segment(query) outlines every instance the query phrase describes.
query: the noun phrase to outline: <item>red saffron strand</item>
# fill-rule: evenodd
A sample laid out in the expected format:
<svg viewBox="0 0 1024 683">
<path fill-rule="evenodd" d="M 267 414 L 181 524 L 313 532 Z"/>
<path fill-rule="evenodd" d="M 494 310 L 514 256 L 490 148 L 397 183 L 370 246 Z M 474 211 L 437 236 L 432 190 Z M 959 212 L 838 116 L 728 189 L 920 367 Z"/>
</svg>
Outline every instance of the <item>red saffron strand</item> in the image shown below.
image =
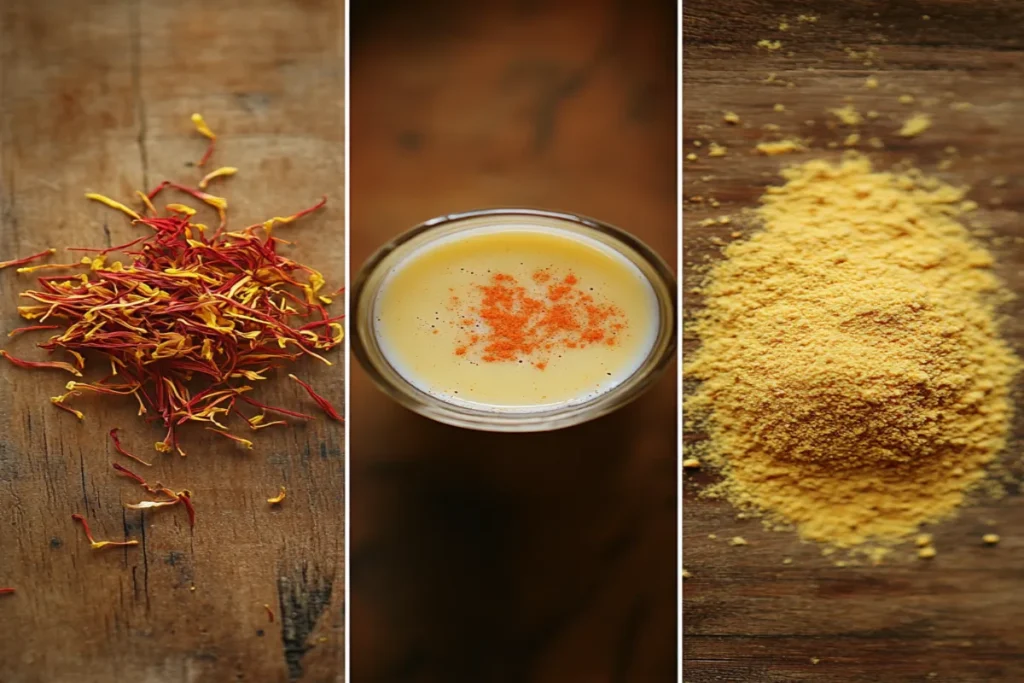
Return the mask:
<svg viewBox="0 0 1024 683">
<path fill-rule="evenodd" d="M 152 464 L 143 460 L 139 457 L 125 450 L 122 445 L 117 434 L 119 428 L 114 428 L 110 430 L 109 435 L 114 445 L 115 450 L 119 453 L 145 466 L 152 466 Z"/>
<path fill-rule="evenodd" d="M 0 587 L 0 595 L 4 595 L 11 594 L 15 593 L 15 588 L 11 587 Z"/>
<path fill-rule="evenodd" d="M 61 329 L 59 325 L 33 325 L 31 326 L 26 326 L 13 329 L 7 336 L 11 338 L 25 333 L 37 331 Z"/>
<path fill-rule="evenodd" d="M 191 498 L 191 493 L 187 490 L 178 493 L 178 500 L 182 503 L 186 510 L 189 520 L 190 528 L 194 528 L 196 514 Z"/>
<path fill-rule="evenodd" d="M 78 377 L 82 377 L 81 372 L 68 363 L 60 361 L 42 361 L 40 362 L 24 360 L 13 356 L 5 350 L 0 350 L 0 355 L 16 366 L 28 369 L 39 369 L 44 368 L 65 370 Z"/>
<path fill-rule="evenodd" d="M 321 396 L 308 384 L 293 374 L 287 375 L 302 386 L 313 400 L 317 403 L 326 414 L 336 421 L 342 422 L 345 420 L 328 401 Z"/>
<path fill-rule="evenodd" d="M 82 526 L 85 534 L 90 543 L 91 549 L 100 549 L 106 547 L 124 547 L 138 545 L 138 540 L 118 541 L 95 541 L 88 523 L 85 517 L 77 513 L 72 515 L 72 519 L 79 522 Z"/>
<path fill-rule="evenodd" d="M 0 269 L 15 266 L 22 266 L 49 255 L 55 254 L 57 250 L 54 248 L 50 248 L 39 253 L 18 259 L 4 261 L 0 262 Z"/>
</svg>

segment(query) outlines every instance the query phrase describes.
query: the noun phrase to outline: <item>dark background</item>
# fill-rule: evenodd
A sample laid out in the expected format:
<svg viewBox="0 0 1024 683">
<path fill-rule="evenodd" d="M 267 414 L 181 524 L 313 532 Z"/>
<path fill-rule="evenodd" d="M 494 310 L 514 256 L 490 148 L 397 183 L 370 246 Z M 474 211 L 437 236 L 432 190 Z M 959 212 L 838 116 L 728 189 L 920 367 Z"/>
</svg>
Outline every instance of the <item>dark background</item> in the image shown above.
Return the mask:
<svg viewBox="0 0 1024 683">
<path fill-rule="evenodd" d="M 676 673 L 676 419 L 679 411 L 674 365 L 643 399 L 603 420 L 554 433 L 524 436 L 477 433 L 433 423 L 391 403 L 353 362 L 351 430 L 351 621 L 352 677 L 356 683 L 579 683 L 675 681 Z M 675 4 L 670 1 L 615 2 L 600 0 L 450 2 L 352 2 L 351 169 L 353 271 L 386 240 L 426 219 L 450 212 L 494 206 L 523 205 L 592 215 L 640 235 L 672 265 L 676 261 Z"/>
<path fill-rule="evenodd" d="M 1005 308 L 1004 335 L 1019 352 L 1024 352 L 1024 179 L 1021 175 L 1024 144 L 1020 123 L 1024 110 L 1024 5 L 1016 0 L 882 1 L 686 0 L 684 16 L 684 153 L 697 153 L 698 161 L 684 161 L 684 309 L 692 314 L 702 302 L 694 289 L 708 260 L 720 258 L 721 244 L 747 228 L 740 219 L 727 226 L 701 227 L 701 220 L 751 209 L 782 166 L 841 153 L 827 144 L 842 141 L 851 129 L 829 127 L 826 109 L 850 103 L 863 113 L 874 109 L 880 116 L 860 126 L 861 148 L 883 169 L 907 158 L 927 173 L 972 189 L 968 196 L 981 205 L 970 221 L 992 227 L 985 241 L 997 257 L 996 271 L 1019 297 Z M 741 519 L 729 504 L 697 497 L 700 489 L 715 479 L 711 472 L 687 474 L 684 492 L 684 565 L 692 574 L 684 590 L 684 669 L 688 683 L 764 683 L 810 681 L 825 683 L 1012 682 L 1024 680 L 1024 502 L 1015 483 L 1001 501 L 987 499 L 964 508 L 958 518 L 931 528 L 938 554 L 932 561 L 920 561 L 912 544 L 897 548 L 883 566 L 834 566 L 844 556 L 823 557 L 819 545 L 800 542 L 794 534 L 764 531 L 757 519 Z M 760 141 L 794 136 L 813 139 L 808 153 L 779 157 L 756 156 L 752 148 Z M 915 112 L 931 113 L 934 127 L 910 140 L 895 135 L 903 120 Z M 1020 471 L 1024 420 L 1019 410 L 1005 460 Z M 709 159 L 705 151 L 712 140 L 728 147 L 727 157 Z M 1003 536 L 998 547 L 985 548 L 980 538 L 991 531 Z M 755 47 L 758 40 L 781 40 L 782 48 L 771 52 Z M 728 127 L 721 119 L 727 110 L 739 114 L 742 124 Z M 738 534 L 750 545 L 732 548 L 726 541 Z M 874 136 L 886 146 L 879 151 L 862 143 Z M 878 77 L 878 89 L 863 87 L 869 74 Z M 797 21 L 801 13 L 820 17 L 814 24 Z M 1022 382 L 1018 381 L 1017 406 L 1024 406 Z M 905 93 L 916 98 L 910 106 L 897 101 Z M 684 338 L 684 355 L 697 340 Z M 765 123 L 781 126 L 778 132 L 765 131 Z"/>
</svg>

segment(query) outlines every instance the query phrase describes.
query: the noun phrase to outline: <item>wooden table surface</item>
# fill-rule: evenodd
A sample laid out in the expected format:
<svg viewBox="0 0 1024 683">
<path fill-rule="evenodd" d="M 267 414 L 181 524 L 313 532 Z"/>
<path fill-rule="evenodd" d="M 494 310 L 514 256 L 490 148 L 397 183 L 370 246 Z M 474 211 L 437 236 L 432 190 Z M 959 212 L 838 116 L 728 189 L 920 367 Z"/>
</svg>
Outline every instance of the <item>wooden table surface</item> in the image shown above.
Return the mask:
<svg viewBox="0 0 1024 683">
<path fill-rule="evenodd" d="M 877 110 L 882 116 L 861 127 L 862 139 L 879 136 L 886 148 L 868 152 L 883 167 L 909 157 L 920 167 L 951 182 L 975 187 L 970 196 L 980 203 L 978 218 L 992 226 L 999 273 L 1013 290 L 1024 296 L 1024 247 L 1010 238 L 1024 236 L 1024 177 L 1021 173 L 1024 142 L 1019 123 L 1024 113 L 1024 5 L 1011 1 L 843 2 L 784 2 L 780 0 L 691 0 L 684 13 L 684 153 L 698 152 L 700 160 L 684 163 L 685 196 L 715 197 L 721 206 L 686 204 L 684 223 L 684 266 L 687 289 L 699 283 L 698 265 L 721 256 L 713 237 L 728 241 L 735 227 L 699 228 L 700 220 L 752 207 L 781 165 L 833 153 L 826 144 L 849 133 L 827 128 L 825 109 L 844 105 L 846 95 L 860 111 Z M 883 566 L 838 567 L 815 546 L 798 542 L 793 534 L 762 531 L 759 521 L 738 519 L 729 505 L 696 497 L 713 474 L 686 476 L 684 499 L 684 565 L 692 574 L 684 589 L 684 670 L 687 683 L 815 681 L 834 683 L 936 681 L 971 683 L 1024 680 L 1024 524 L 1024 500 L 1014 486 L 1006 498 L 970 506 L 956 520 L 933 528 L 938 556 L 930 562 L 918 560 L 912 548 L 900 548 Z M 750 148 L 773 135 L 760 127 L 768 122 L 782 126 L 776 136 L 813 136 L 812 151 L 788 157 L 756 157 Z M 920 110 L 934 115 L 933 128 L 909 141 L 894 135 L 904 117 Z M 1006 337 L 1024 353 L 1024 297 L 1007 307 Z M 1020 463 L 1024 417 L 1018 415 L 1007 460 Z M 706 145 L 712 140 L 729 148 L 725 158 L 707 158 Z M 998 548 L 984 548 L 980 536 L 993 530 L 1003 536 Z M 738 113 L 744 123 L 730 128 L 721 121 L 725 110 Z M 783 41 L 777 52 L 754 47 L 761 39 Z M 683 304 L 690 314 L 700 306 L 700 297 L 687 294 Z M 731 548 L 725 541 L 738 534 L 751 545 Z M 878 77 L 877 90 L 862 87 L 870 74 Z M 819 15 L 817 23 L 799 22 L 798 14 Z M 904 93 L 916 97 L 912 106 L 897 102 Z M 696 339 L 686 338 L 683 351 L 695 349 Z M 953 102 L 970 102 L 971 109 L 950 107 Z"/>
<path fill-rule="evenodd" d="M 153 452 L 162 429 L 144 424 L 130 404 L 82 398 L 76 405 L 87 414 L 83 423 L 48 404 L 67 380 L 57 373 L 25 371 L 0 362 L 0 585 L 15 586 L 16 594 L 0 597 L 0 682 L 9 683 L 340 681 L 343 659 L 343 588 L 344 434 L 339 424 L 322 419 L 286 430 L 260 430 L 249 453 L 199 429 L 184 429 L 185 458 Z M 205 147 L 188 122 L 192 111 L 201 112 L 221 138 L 213 164 L 238 166 L 241 172 L 218 188 L 230 201 L 233 226 L 305 208 L 327 194 L 328 209 L 286 230 L 299 244 L 290 252 L 340 285 L 344 276 L 343 187 L 343 11 L 338 1 L 220 0 L 216 2 L 13 0 L 0 7 L 0 260 L 52 247 L 102 246 L 124 242 L 140 234 L 123 217 L 82 197 L 92 190 L 134 203 L 132 191 L 168 178 L 194 183 L 201 172 L 192 166 Z M 141 513 L 121 507 L 139 499 L 138 488 L 110 470 L 116 456 L 105 434 L 116 425 L 127 448 L 155 459 L 145 474 L 177 488 L 192 488 L 198 517 L 193 531 L 179 509 Z M 10 269 L 0 273 L 0 334 L 19 326 L 17 293 L 35 280 Z M 340 407 L 344 393 L 343 362 L 331 368 L 304 362 L 295 369 Z M 257 391 L 270 402 L 317 410 L 302 390 L 281 376 Z M 99 538 L 141 540 L 139 547 L 92 551 L 70 514 L 86 514 Z M 4 346 L 26 357 L 40 353 L 23 337 Z M 285 484 L 289 496 L 278 510 L 265 501 Z M 263 605 L 270 605 L 277 618 L 270 624 Z"/>
<path fill-rule="evenodd" d="M 467 431 L 437 424 L 406 411 L 380 393 L 353 360 L 351 445 L 352 507 L 352 678 L 361 683 L 666 683 L 676 680 L 676 373 L 672 366 L 654 389 L 628 408 L 589 424 L 549 434 L 503 435 Z M 352 260 L 354 269 L 391 236 L 434 216 L 474 208 L 521 205 L 588 214 L 636 233 L 674 265 L 676 248 L 674 3 L 660 0 L 627 3 L 604 0 L 446 2 L 355 2 L 352 15 Z"/>
</svg>

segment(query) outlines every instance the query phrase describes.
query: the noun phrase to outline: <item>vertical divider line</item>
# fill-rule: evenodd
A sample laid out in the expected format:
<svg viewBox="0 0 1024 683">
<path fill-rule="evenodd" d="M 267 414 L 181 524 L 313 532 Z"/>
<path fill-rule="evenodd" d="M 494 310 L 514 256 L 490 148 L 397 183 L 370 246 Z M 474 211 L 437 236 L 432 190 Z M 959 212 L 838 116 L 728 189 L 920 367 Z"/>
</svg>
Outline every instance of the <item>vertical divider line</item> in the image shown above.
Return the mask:
<svg viewBox="0 0 1024 683">
<path fill-rule="evenodd" d="M 677 490 L 677 570 L 676 574 L 677 612 L 677 678 L 682 683 L 683 677 L 683 557 L 683 484 L 682 455 L 683 416 L 681 404 L 683 396 L 683 245 L 683 88 L 683 12 L 682 0 L 677 0 L 677 6 L 676 85 L 677 91 L 676 134 L 677 152 L 676 156 L 677 212 L 677 300 L 678 304 L 677 319 L 678 360 L 677 373 L 677 459 L 676 468 Z"/>
<path fill-rule="evenodd" d="M 350 246 L 351 234 L 350 150 L 351 139 L 350 130 L 350 98 L 351 62 L 350 47 L 351 43 L 350 0 L 339 0 L 343 5 L 343 85 L 344 99 L 343 103 L 344 205 L 344 270 L 345 276 L 344 307 L 346 330 L 343 348 L 345 376 L 344 415 L 344 518 L 343 523 L 344 545 L 344 595 L 343 636 L 344 683 L 349 683 L 351 679 L 351 629 L 350 625 L 351 599 L 350 505 L 351 495 L 350 487 L 351 477 L 350 435 L 351 423 L 350 416 L 351 394 L 350 352 L 351 344 L 349 295 L 352 275 Z"/>
</svg>

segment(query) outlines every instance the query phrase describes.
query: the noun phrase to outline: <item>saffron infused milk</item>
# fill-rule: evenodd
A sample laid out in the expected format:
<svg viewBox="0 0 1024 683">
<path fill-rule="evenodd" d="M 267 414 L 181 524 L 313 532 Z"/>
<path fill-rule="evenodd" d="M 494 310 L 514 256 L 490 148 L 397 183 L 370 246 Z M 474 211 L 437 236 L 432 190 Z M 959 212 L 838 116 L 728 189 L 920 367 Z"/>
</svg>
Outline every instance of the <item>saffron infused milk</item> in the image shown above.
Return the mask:
<svg viewBox="0 0 1024 683">
<path fill-rule="evenodd" d="M 544 227 L 505 225 L 479 228 L 446 237 L 413 251 L 387 274 L 374 303 L 373 324 L 383 354 L 396 371 L 420 389 L 444 401 L 478 409 L 527 412 L 587 401 L 623 382 L 640 367 L 654 345 L 659 325 L 657 294 L 638 267 L 610 247 L 594 239 L 565 230 Z"/>
</svg>

